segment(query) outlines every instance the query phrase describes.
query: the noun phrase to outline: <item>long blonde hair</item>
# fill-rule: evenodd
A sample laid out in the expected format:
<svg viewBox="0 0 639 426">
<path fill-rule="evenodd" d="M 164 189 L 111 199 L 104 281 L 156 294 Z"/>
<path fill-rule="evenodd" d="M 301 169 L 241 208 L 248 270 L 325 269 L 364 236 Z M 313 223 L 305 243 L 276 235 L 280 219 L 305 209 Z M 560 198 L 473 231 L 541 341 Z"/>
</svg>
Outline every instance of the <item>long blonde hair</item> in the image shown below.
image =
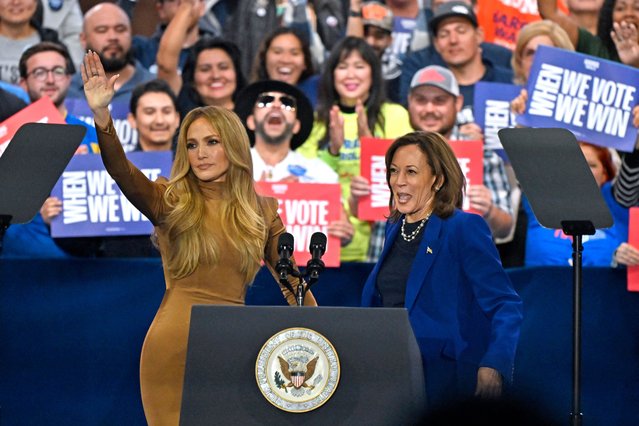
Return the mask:
<svg viewBox="0 0 639 426">
<path fill-rule="evenodd" d="M 247 284 L 252 281 L 260 266 L 267 235 L 267 229 L 254 186 L 249 140 L 244 126 L 234 113 L 221 107 L 206 106 L 190 111 L 184 119 L 180 129 L 175 159 L 164 198 L 171 210 L 164 222 L 167 228 L 168 240 L 173 247 L 167 260 L 167 268 L 171 276 L 176 279 L 183 278 L 193 273 L 200 263 L 215 264 L 219 261 L 219 252 L 225 248 L 220 246 L 221 239 L 227 241 L 241 254 L 237 262 Z M 224 225 L 218 229 L 207 229 L 207 219 L 211 213 L 205 208 L 205 200 L 195 175 L 190 166 L 186 144 L 188 130 L 191 124 L 201 118 L 205 118 L 218 133 L 229 165 L 224 182 L 224 200 L 221 210 L 221 220 Z"/>
</svg>

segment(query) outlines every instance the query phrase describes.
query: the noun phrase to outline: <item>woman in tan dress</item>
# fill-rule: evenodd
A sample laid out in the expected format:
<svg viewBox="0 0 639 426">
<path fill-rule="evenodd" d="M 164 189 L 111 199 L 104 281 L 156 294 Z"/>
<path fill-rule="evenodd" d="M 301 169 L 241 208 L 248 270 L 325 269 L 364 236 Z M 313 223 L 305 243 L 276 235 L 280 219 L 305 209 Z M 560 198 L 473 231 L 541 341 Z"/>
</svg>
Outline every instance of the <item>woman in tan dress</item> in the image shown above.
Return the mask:
<svg viewBox="0 0 639 426">
<path fill-rule="evenodd" d="M 277 247 L 278 236 L 286 231 L 277 212 L 277 201 L 272 198 L 263 198 L 255 194 L 248 137 L 240 120 L 234 113 L 219 107 L 196 108 L 185 117 L 180 130 L 175 159 L 169 180 L 162 178 L 152 182 L 127 160 L 115 131 L 108 108 L 113 95 L 117 75 L 108 79 L 96 52 L 89 52 L 85 57 L 81 71 L 88 104 L 93 112 L 102 157 L 106 168 L 126 196 L 154 225 L 162 258 L 166 284 L 166 291 L 160 307 L 146 337 L 141 354 L 140 376 L 142 399 L 147 420 L 150 425 L 178 425 L 191 306 L 195 304 L 244 304 L 247 287 L 253 280 L 263 258 L 271 273 L 278 258 Z M 295 305 L 295 296 L 282 287 L 283 293 L 290 305 Z M 317 305 L 311 293 L 306 298 L 306 305 Z"/>
</svg>

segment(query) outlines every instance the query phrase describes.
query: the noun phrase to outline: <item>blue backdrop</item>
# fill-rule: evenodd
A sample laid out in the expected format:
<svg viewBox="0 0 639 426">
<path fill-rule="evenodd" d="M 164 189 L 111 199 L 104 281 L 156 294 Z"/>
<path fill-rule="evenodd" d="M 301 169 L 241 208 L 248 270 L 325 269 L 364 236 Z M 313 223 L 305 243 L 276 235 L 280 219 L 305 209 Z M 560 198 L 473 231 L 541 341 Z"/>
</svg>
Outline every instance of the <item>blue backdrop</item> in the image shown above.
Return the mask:
<svg viewBox="0 0 639 426">
<path fill-rule="evenodd" d="M 139 355 L 146 331 L 162 298 L 164 287 L 162 268 L 159 259 L 121 260 L 34 260 L 0 259 L 0 425 L 144 425 L 138 378 Z M 625 271 L 593 268 L 584 270 L 583 312 L 582 407 L 587 425 L 637 425 L 639 419 L 639 294 L 626 292 Z M 570 268 L 535 268 L 508 271 L 524 302 L 525 314 L 515 371 L 515 383 L 511 391 L 536 407 L 545 407 L 558 422 L 567 422 L 571 404 L 572 351 L 571 346 L 572 309 L 572 274 Z M 362 286 L 371 266 L 367 264 L 347 264 L 338 270 L 327 270 L 313 290 L 320 305 L 357 306 Z M 249 304 L 284 304 L 278 289 L 268 273 L 262 269 L 247 298 Z"/>
</svg>

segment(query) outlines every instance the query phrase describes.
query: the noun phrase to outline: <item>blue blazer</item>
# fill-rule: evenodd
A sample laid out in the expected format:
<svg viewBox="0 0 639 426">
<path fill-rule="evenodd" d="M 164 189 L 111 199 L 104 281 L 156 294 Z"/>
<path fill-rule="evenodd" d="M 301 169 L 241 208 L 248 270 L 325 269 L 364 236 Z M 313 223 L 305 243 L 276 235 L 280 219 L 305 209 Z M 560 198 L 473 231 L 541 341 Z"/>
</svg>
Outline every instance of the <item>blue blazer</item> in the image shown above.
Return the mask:
<svg viewBox="0 0 639 426">
<path fill-rule="evenodd" d="M 433 215 L 429 220 L 417 254 L 412 264 L 406 287 L 405 306 L 425 364 L 430 359 L 445 358 L 498 370 L 506 381 L 512 380 L 515 355 L 522 319 L 522 303 L 503 268 L 486 222 L 478 215 L 456 210 L 451 217 L 444 219 Z M 381 256 L 367 280 L 362 293 L 362 306 L 380 306 L 381 301 L 376 285 L 379 270 L 399 234 L 401 224 L 401 220 L 387 225 L 386 238 Z"/>
</svg>

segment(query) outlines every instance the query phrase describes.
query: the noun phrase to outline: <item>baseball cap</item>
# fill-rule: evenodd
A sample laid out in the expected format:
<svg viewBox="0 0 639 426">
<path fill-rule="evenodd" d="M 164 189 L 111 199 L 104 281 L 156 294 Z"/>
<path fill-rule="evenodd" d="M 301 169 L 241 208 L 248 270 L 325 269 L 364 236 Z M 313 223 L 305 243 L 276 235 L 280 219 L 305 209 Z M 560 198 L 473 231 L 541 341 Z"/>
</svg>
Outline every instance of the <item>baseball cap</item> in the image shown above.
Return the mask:
<svg viewBox="0 0 639 426">
<path fill-rule="evenodd" d="M 437 34 L 437 28 L 441 21 L 447 18 L 456 16 L 468 19 L 474 27 L 478 27 L 478 21 L 471 5 L 461 1 L 452 1 L 444 3 L 438 7 L 433 17 L 429 22 L 429 26 L 433 34 Z"/>
<path fill-rule="evenodd" d="M 410 90 L 424 85 L 428 85 L 437 87 L 456 97 L 460 95 L 459 85 L 451 71 L 443 67 L 435 65 L 431 65 L 421 69 L 416 72 L 411 81 Z"/>
<path fill-rule="evenodd" d="M 385 5 L 377 1 L 370 1 L 362 3 L 361 11 L 362 15 L 362 21 L 363 25 L 369 25 L 378 27 L 390 32 L 393 30 L 393 15 L 390 9 Z"/>
</svg>

